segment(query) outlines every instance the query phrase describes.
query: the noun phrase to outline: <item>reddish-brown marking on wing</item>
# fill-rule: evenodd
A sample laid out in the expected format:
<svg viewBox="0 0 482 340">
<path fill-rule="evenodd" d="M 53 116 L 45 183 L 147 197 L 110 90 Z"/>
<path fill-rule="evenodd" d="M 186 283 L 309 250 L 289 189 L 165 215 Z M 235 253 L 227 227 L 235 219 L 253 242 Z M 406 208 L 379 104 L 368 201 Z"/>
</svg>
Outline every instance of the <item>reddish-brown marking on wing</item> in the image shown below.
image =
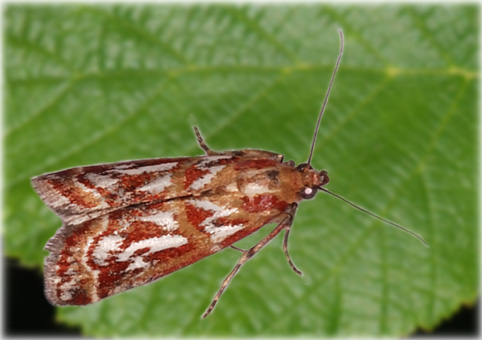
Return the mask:
<svg viewBox="0 0 482 340">
<path fill-rule="evenodd" d="M 153 174 L 149 172 L 142 172 L 144 173 L 133 175 L 121 175 L 120 178 L 121 182 L 121 186 L 124 190 L 129 191 L 134 191 L 138 188 L 149 182 L 153 179 Z"/>
<path fill-rule="evenodd" d="M 65 248 L 64 246 L 65 251 L 68 251 L 68 249 L 75 249 L 75 248 L 84 237 L 85 234 L 88 233 L 89 227 L 88 225 L 83 225 L 76 228 L 76 230 L 70 236 L 65 239 Z"/>
<path fill-rule="evenodd" d="M 280 164 L 278 161 L 270 159 L 250 159 L 248 160 L 247 160 L 236 163 L 235 168 L 237 170 L 250 170 L 259 169 L 276 166 Z"/>
<path fill-rule="evenodd" d="M 87 188 L 92 190 L 93 192 L 97 192 L 104 200 L 105 204 L 106 202 L 109 207 L 111 207 L 115 206 L 115 203 L 117 199 L 117 195 L 114 195 L 107 190 L 101 187 L 95 186 L 92 182 L 82 175 L 76 175 L 75 174 L 74 179 L 83 185 Z M 99 203 L 99 199 L 94 197 L 93 194 L 91 194 L 94 199 L 96 204 L 98 205 Z"/>
<path fill-rule="evenodd" d="M 57 191 L 59 195 L 61 195 L 65 197 L 69 197 L 70 202 L 79 206 L 86 208 L 95 208 L 98 204 L 95 197 L 92 194 L 72 185 L 71 186 L 67 186 L 59 180 L 55 179 L 48 179 L 47 182 Z"/>
<path fill-rule="evenodd" d="M 96 189 L 96 186 L 90 181 L 84 177 L 80 175 L 76 175 L 75 177 L 74 175 L 75 180 L 87 187 L 87 188 L 92 189 Z"/>
<path fill-rule="evenodd" d="M 184 189 L 188 189 L 192 184 L 194 181 L 203 176 L 209 173 L 209 170 L 205 169 L 199 169 L 194 166 L 192 166 L 186 170 L 184 174 Z"/>
<path fill-rule="evenodd" d="M 82 243 L 86 234 L 89 233 L 88 226 L 81 226 L 65 238 L 63 247 L 59 251 L 58 260 L 53 268 L 47 266 L 46 271 L 50 275 L 54 274 L 58 279 L 57 283 L 57 287 L 61 287 L 64 285 L 71 285 L 73 280 L 78 287 L 70 292 L 72 304 L 87 304 L 93 302 L 87 290 L 83 288 L 91 283 L 89 280 L 84 277 L 75 275 L 82 270 L 80 263 L 75 258 L 82 250 Z M 61 300 L 62 291 L 58 289 L 49 292 L 49 298 L 51 301 L 55 295 L 57 300 Z M 45 262 L 49 263 L 50 261 Z"/>
<path fill-rule="evenodd" d="M 220 246 L 223 248 L 227 247 L 238 241 L 251 234 L 255 231 L 252 227 L 247 227 L 227 237 L 222 241 L 221 242 Z M 248 219 L 233 219 L 228 222 L 236 225 L 237 224 L 242 224 L 248 226 L 253 222 Z M 270 217 L 269 217 L 264 220 L 267 222 L 257 223 L 262 226 L 263 226 L 272 218 Z M 222 222 L 224 220 L 222 219 L 218 219 Z M 227 223 L 228 219 L 226 219 Z M 258 229 L 257 227 L 256 230 Z"/>
<path fill-rule="evenodd" d="M 285 201 L 279 199 L 277 195 L 265 194 L 263 195 L 257 195 L 253 197 L 246 197 L 248 196 L 243 197 L 243 209 L 249 212 L 254 213 L 260 212 L 267 211 L 274 209 L 281 211 L 283 211 L 288 207 L 289 203 Z"/>
<path fill-rule="evenodd" d="M 92 302 L 91 299 L 86 291 L 81 289 L 79 289 L 72 292 L 73 296 L 71 300 L 72 301 L 72 305 L 84 305 L 88 304 Z"/>
<path fill-rule="evenodd" d="M 185 206 L 186 216 L 189 223 L 196 228 L 199 228 L 200 224 L 208 218 L 212 216 L 213 216 L 213 212 L 208 210 L 200 209 L 194 206 L 190 203 L 186 201 Z"/>
</svg>

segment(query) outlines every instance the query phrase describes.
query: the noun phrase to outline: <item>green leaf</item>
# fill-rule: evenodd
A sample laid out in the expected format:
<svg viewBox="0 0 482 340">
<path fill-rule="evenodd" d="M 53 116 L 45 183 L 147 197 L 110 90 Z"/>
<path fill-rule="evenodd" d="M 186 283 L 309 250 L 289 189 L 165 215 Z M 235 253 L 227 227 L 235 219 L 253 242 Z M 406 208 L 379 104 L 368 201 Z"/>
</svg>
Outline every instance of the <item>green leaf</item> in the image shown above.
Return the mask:
<svg viewBox="0 0 482 340">
<path fill-rule="evenodd" d="M 30 187 L 29 177 L 67 167 L 142 158 L 201 155 L 190 126 L 198 124 L 209 144 L 216 150 L 254 148 L 276 151 L 299 163 L 306 161 L 316 118 L 339 50 L 338 27 L 345 32 L 345 53 L 323 121 L 312 165 L 328 170 L 331 178 L 328 188 L 387 218 L 419 232 L 431 246 L 425 249 L 417 240 L 323 194 L 300 205 L 290 238 L 290 252 L 295 262 L 304 272 L 302 279 L 290 271 L 281 249 L 281 239 L 275 240 L 242 268 L 208 320 L 199 319 L 221 282 L 240 255 L 229 249 L 151 284 L 86 307 L 58 308 L 58 320 L 81 327 L 86 336 L 309 336 L 406 335 L 418 328 L 431 329 L 477 295 L 477 172 L 477 91 L 479 79 L 477 56 L 479 9 L 476 5 L 430 6 L 399 5 L 375 6 L 279 5 L 275 6 L 177 5 L 108 6 L 23 4 L 6 6 L 5 15 L 4 208 L 5 253 L 30 266 L 41 266 L 46 252 L 41 248 L 60 226 L 60 220 L 43 204 Z M 243 246 L 252 245 L 273 227 L 267 225 L 261 232 L 241 242 Z"/>
</svg>

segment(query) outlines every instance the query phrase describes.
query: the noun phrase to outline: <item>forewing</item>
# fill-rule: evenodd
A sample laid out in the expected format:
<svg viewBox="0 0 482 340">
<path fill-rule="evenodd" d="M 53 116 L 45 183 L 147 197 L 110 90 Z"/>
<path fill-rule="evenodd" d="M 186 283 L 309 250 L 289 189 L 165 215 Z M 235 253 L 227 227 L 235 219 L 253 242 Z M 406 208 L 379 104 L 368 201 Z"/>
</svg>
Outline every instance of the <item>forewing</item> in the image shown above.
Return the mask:
<svg viewBox="0 0 482 340">
<path fill-rule="evenodd" d="M 205 195 L 137 205 L 116 210 L 107 214 L 76 225 L 68 224 L 61 228 L 45 247 L 51 252 L 45 262 L 45 280 L 46 294 L 53 305 L 84 305 L 150 282 L 197 261 L 226 247 L 257 230 L 265 224 L 278 221 L 287 207 L 287 203 L 281 202 L 273 195 L 258 196 L 250 198 L 234 192 L 230 193 Z M 264 205 L 259 205 L 256 200 L 261 200 Z"/>
<path fill-rule="evenodd" d="M 46 174 L 32 178 L 32 185 L 44 202 L 65 222 L 71 224 L 78 224 L 124 207 L 144 203 L 162 201 L 196 195 L 213 189 L 220 185 L 219 181 L 230 181 L 229 175 L 237 164 L 252 160 L 265 160 L 275 162 L 281 161 L 281 155 L 264 151 L 248 150 L 244 151 L 225 152 L 219 155 L 177 158 L 167 158 L 140 160 L 73 168 L 53 173 Z"/>
</svg>

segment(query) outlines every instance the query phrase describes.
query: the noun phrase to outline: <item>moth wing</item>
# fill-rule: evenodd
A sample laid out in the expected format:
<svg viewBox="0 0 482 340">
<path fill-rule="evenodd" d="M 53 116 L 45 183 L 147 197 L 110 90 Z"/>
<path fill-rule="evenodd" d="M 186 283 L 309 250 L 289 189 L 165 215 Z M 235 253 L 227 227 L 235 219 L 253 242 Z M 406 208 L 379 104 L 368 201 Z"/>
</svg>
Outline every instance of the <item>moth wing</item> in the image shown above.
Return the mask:
<svg viewBox="0 0 482 340">
<path fill-rule="evenodd" d="M 74 168 L 46 174 L 32 178 L 32 185 L 43 201 L 67 224 L 78 224 L 124 207 L 148 202 L 161 201 L 198 194 L 214 188 L 220 184 L 216 179 L 220 173 L 228 173 L 238 164 L 251 160 L 262 159 L 279 162 L 283 159 L 281 155 L 265 151 L 247 150 L 241 151 L 225 152 L 219 155 L 176 158 L 166 158 L 139 160 Z"/>
<path fill-rule="evenodd" d="M 167 201 L 143 204 L 120 209 L 76 225 L 68 224 L 62 227 L 48 243 L 46 247 L 51 253 L 46 259 L 45 268 L 45 279 L 46 295 L 53 305 L 84 305 L 153 281 L 191 264 L 228 246 L 254 232 L 267 223 L 277 222 L 288 205 L 278 201 L 275 196 L 263 197 L 265 209 L 253 209 L 254 203 L 240 194 L 221 194 L 177 199 Z M 271 199 L 272 206 L 268 206 Z"/>
</svg>

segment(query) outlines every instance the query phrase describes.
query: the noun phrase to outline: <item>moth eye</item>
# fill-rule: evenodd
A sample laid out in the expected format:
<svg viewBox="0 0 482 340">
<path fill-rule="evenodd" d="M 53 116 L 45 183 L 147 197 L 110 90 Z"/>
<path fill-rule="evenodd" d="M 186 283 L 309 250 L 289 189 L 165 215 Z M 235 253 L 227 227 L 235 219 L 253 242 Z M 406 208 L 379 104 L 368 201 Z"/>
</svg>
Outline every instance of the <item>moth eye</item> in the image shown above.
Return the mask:
<svg viewBox="0 0 482 340">
<path fill-rule="evenodd" d="M 308 187 L 306 187 L 301 190 L 301 195 L 303 199 L 310 199 L 314 197 L 316 195 L 317 191 L 318 190 Z"/>
</svg>

